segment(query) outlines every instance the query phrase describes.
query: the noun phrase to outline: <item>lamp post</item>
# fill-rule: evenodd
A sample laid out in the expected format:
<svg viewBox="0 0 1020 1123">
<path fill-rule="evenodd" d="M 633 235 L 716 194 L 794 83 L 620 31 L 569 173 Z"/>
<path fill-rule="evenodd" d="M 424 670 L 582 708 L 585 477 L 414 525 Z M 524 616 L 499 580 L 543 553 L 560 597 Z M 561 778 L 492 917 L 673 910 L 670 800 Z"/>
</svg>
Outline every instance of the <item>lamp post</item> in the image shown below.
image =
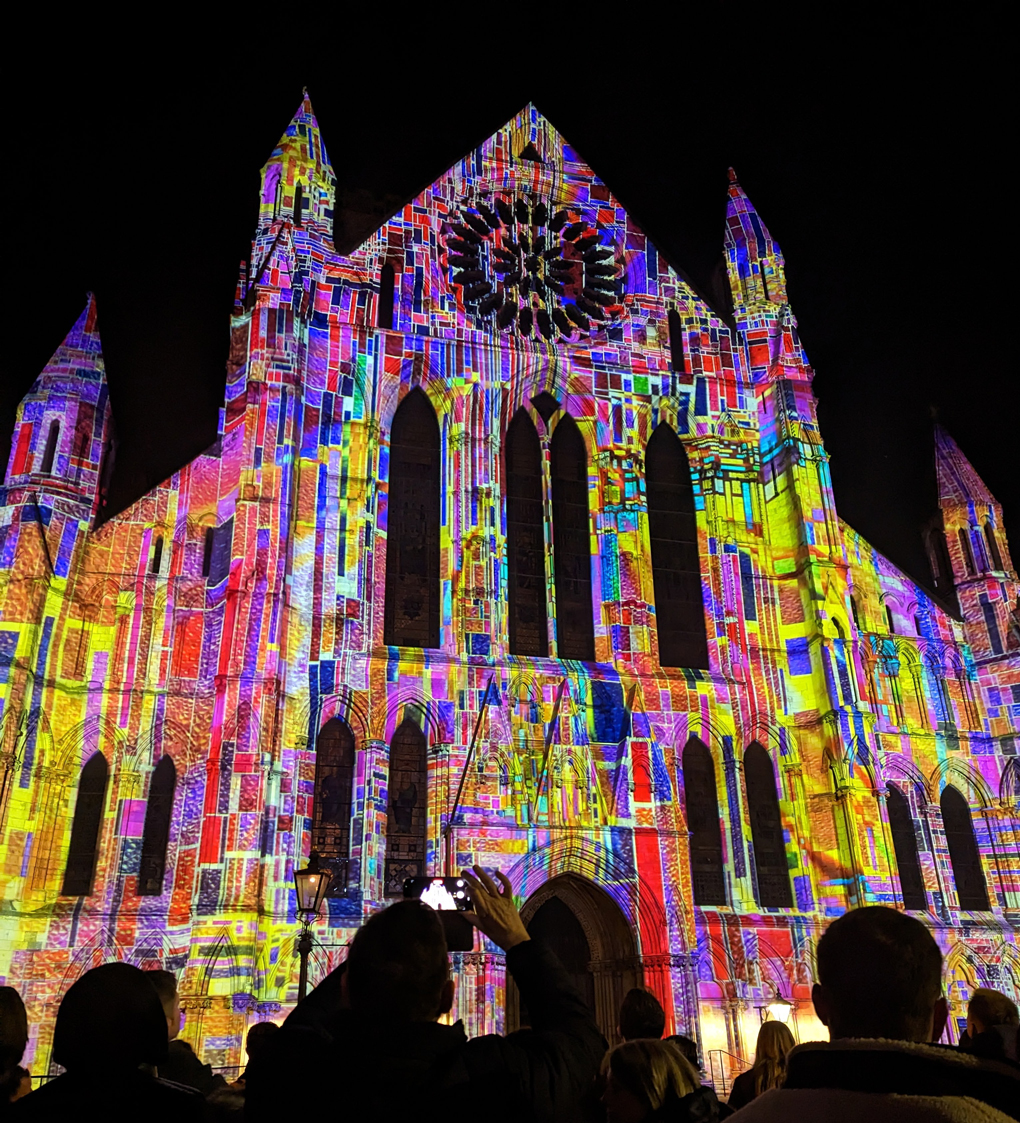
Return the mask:
<svg viewBox="0 0 1020 1123">
<path fill-rule="evenodd" d="M 298 998 L 299 1002 L 306 998 L 308 975 L 308 957 L 314 942 L 309 930 L 310 924 L 317 916 L 330 881 L 330 872 L 319 869 L 319 855 L 314 851 L 310 853 L 308 866 L 300 870 L 295 869 L 293 874 L 295 883 L 297 902 L 297 911 L 300 915 L 303 927 L 297 946 L 300 962 L 299 989 Z"/>
<path fill-rule="evenodd" d="M 768 1016 L 765 1020 L 779 1021 L 786 1025 L 788 1025 L 794 1009 L 794 1004 L 777 993 L 773 1000 L 765 1006 L 765 1010 Z"/>
</svg>

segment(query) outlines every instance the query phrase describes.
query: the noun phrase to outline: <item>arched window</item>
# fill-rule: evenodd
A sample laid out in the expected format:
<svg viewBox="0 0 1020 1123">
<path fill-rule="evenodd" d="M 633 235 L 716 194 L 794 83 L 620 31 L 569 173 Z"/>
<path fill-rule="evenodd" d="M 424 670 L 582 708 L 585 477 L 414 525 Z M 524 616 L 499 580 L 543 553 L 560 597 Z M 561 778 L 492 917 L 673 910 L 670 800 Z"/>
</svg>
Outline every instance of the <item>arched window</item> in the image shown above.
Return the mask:
<svg viewBox="0 0 1020 1123">
<path fill-rule="evenodd" d="M 163 548 L 163 538 L 161 535 L 156 537 L 153 547 L 150 569 L 151 573 L 156 574 L 160 573 Z"/>
<path fill-rule="evenodd" d="M 971 540 L 969 527 L 962 527 L 958 529 L 958 538 L 961 550 L 962 557 L 965 575 L 970 576 L 975 574 L 976 569 Z"/>
<path fill-rule="evenodd" d="M 964 796 L 954 786 L 946 786 L 939 801 L 960 908 L 976 911 L 989 911 L 990 907 L 987 889 L 973 828 L 971 813 Z"/>
<path fill-rule="evenodd" d="M 721 827 L 714 768 L 709 749 L 697 739 L 691 737 L 683 752 L 682 764 L 685 807 L 688 825 L 690 858 L 694 903 L 700 905 L 726 905 L 726 894 L 721 837 Z"/>
<path fill-rule="evenodd" d="M 985 522 L 983 529 L 984 535 L 987 546 L 987 551 L 990 564 L 992 569 L 1000 572 L 1004 568 L 1000 551 L 994 529 L 990 522 Z"/>
<path fill-rule="evenodd" d="M 350 831 L 352 812 L 352 797 L 355 760 L 355 743 L 353 734 L 347 723 L 338 718 L 333 718 L 322 727 L 316 740 L 316 759 L 311 848 L 324 859 L 344 861 L 350 857 Z"/>
<path fill-rule="evenodd" d="M 886 620 L 889 634 L 895 634 L 896 630 L 892 611 L 890 605 L 886 604 L 885 609 Z"/>
<path fill-rule="evenodd" d="M 859 632 L 861 629 L 858 604 L 855 596 L 851 595 L 850 600 L 851 609 L 855 627 L 856 627 Z"/>
<path fill-rule="evenodd" d="M 54 461 L 58 443 L 60 426 L 58 420 L 53 420 L 50 424 L 45 448 L 41 466 L 41 473 L 45 474 L 49 474 L 53 471 Z"/>
<path fill-rule="evenodd" d="M 205 532 L 203 548 L 202 576 L 208 578 L 210 574 L 214 546 L 215 544 L 215 527 L 208 527 Z"/>
<path fill-rule="evenodd" d="M 377 320 L 378 327 L 385 329 L 392 329 L 393 321 L 395 286 L 395 273 L 393 265 L 388 262 L 382 266 L 380 274 Z"/>
<path fill-rule="evenodd" d="M 146 896 L 162 894 L 176 779 L 176 770 L 170 756 L 163 756 L 153 773 L 147 803 L 137 889 L 137 894 Z"/>
<path fill-rule="evenodd" d="M 656 619 L 660 664 L 665 667 L 708 668 L 708 656 L 694 495 L 689 464 L 680 439 L 668 425 L 663 422 L 655 430 L 646 448 L 646 485 Z"/>
<path fill-rule="evenodd" d="M 424 393 L 417 388 L 407 395 L 394 416 L 390 439 L 384 639 L 385 644 L 431 649 L 439 646 L 440 593 L 439 582 L 440 550 L 439 535 L 440 513 L 440 430 L 433 408 Z"/>
<path fill-rule="evenodd" d="M 940 523 L 930 531 L 929 540 L 929 558 L 935 587 L 939 593 L 944 595 L 950 593 L 953 587 L 953 570 L 947 547 L 944 529 Z"/>
<path fill-rule="evenodd" d="M 426 871 L 427 819 L 427 768 L 425 735 L 412 719 L 406 719 L 395 732 L 390 748 L 389 787 L 384 896 L 397 897 L 402 895 L 404 878 L 424 875 Z"/>
<path fill-rule="evenodd" d="M 681 372 L 685 371 L 683 344 L 683 333 L 682 322 L 678 312 L 674 309 L 670 309 L 668 313 L 668 330 L 672 371 Z"/>
<path fill-rule="evenodd" d="M 887 788 L 888 796 L 888 815 L 904 904 L 907 909 L 925 909 L 927 903 L 923 880 L 919 862 L 916 835 L 908 801 L 896 786 L 889 784 Z"/>
<path fill-rule="evenodd" d="M 588 499 L 588 466 L 587 449 L 579 429 L 570 417 L 562 416 L 551 440 L 551 459 L 554 569 L 555 574 L 557 655 L 559 659 L 594 660 L 594 624 L 592 598 L 590 539 L 591 532 Z"/>
<path fill-rule="evenodd" d="M 784 837 L 771 758 L 757 742 L 752 742 L 744 754 L 744 768 L 758 891 L 758 904 L 763 907 L 792 907 L 792 897 Z"/>
<path fill-rule="evenodd" d="M 108 771 L 107 763 L 102 753 L 96 752 L 87 762 L 82 770 L 78 790 L 72 827 L 70 845 L 61 894 L 68 896 L 87 896 L 91 894 L 95 869 L 99 834 L 103 813 Z"/>
<path fill-rule="evenodd" d="M 525 410 L 519 409 L 507 430 L 505 449 L 507 501 L 508 614 L 509 648 L 512 655 L 546 656 L 548 652 L 546 600 L 547 596 L 543 507 L 542 457 L 539 439 L 533 423 Z"/>
</svg>

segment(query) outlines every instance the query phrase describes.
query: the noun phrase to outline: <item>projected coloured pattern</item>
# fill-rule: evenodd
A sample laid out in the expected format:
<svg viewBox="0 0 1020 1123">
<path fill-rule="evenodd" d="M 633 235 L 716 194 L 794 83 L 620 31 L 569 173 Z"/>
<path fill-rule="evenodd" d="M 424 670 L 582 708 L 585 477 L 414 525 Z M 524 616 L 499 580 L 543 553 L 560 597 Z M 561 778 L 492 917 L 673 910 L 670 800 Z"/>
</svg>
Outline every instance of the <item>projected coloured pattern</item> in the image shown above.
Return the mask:
<svg viewBox="0 0 1020 1123">
<path fill-rule="evenodd" d="M 937 598 L 926 593 L 839 520 L 780 250 L 732 176 L 724 241 L 733 314 L 717 314 L 674 272 L 569 144 L 530 106 L 344 257 L 332 247 L 333 174 L 307 98 L 263 170 L 259 227 L 239 284 L 216 444 L 126 511 L 98 525 L 112 433 L 95 303 L 87 308 L 20 407 L 2 498 L 0 659 L 4 907 L 0 917 L 0 973 L 29 1003 L 33 1071 L 45 1070 L 58 996 L 88 966 L 114 957 L 179 973 L 190 1041 L 214 1064 L 238 1064 L 245 1025 L 284 1013 L 296 996 L 294 867 L 316 849 L 333 874 L 310 965 L 313 980 L 342 958 L 355 927 L 413 876 L 447 874 L 476 861 L 509 874 L 531 924 L 559 947 L 612 1039 L 621 994 L 640 981 L 661 997 L 673 1028 L 696 1036 L 717 1068 L 750 1051 L 765 1006 L 785 999 L 800 1037 L 819 1033 L 809 1002 L 814 941 L 827 918 L 866 901 L 916 909 L 937 932 L 956 1016 L 970 988 L 983 983 L 1018 994 L 1020 966 L 1009 920 L 1020 908 L 1017 820 L 1020 679 L 1017 585 L 998 505 L 946 432 L 935 434 L 943 521 L 928 534 Z M 501 955 L 484 943 L 456 956 L 459 1013 L 471 1033 L 519 1024 L 520 1010 Z"/>
</svg>

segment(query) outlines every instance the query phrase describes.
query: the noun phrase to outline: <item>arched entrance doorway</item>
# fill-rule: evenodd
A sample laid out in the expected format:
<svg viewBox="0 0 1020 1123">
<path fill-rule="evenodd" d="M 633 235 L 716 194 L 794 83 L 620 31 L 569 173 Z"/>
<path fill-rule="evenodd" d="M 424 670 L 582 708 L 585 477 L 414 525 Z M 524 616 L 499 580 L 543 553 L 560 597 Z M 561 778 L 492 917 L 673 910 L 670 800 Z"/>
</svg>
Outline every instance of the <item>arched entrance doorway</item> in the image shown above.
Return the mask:
<svg viewBox="0 0 1020 1123">
<path fill-rule="evenodd" d="M 592 1006 L 600 1029 L 611 1045 L 617 1042 L 617 1016 L 622 999 L 629 989 L 642 984 L 642 973 L 633 934 L 621 910 L 608 894 L 590 882 L 573 874 L 565 874 L 549 880 L 523 905 L 521 914 L 530 934 L 544 940 L 554 949 L 581 992 Z M 529 1024 L 527 1010 L 523 1009 L 516 986 L 507 974 L 507 1030 L 511 1031 Z"/>
</svg>

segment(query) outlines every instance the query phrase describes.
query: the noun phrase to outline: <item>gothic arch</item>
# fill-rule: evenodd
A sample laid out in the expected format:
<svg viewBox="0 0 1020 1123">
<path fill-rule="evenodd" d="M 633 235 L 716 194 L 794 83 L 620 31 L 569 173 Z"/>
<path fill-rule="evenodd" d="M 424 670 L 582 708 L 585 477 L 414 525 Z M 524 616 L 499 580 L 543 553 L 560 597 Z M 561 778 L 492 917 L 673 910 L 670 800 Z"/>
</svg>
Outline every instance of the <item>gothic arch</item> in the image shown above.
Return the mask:
<svg viewBox="0 0 1020 1123">
<path fill-rule="evenodd" d="M 883 752 L 880 757 L 883 777 L 887 781 L 898 783 L 901 788 L 905 787 L 914 792 L 916 800 L 924 807 L 934 802 L 932 787 L 914 761 L 899 754 L 890 754 Z"/>
<path fill-rule="evenodd" d="M 1006 761 L 1000 781 L 999 794 L 999 800 L 1003 806 L 1015 808 L 1020 804 L 1020 762 L 1014 757 Z"/>
<path fill-rule="evenodd" d="M 309 728 L 315 727 L 309 742 L 314 741 L 314 734 L 333 718 L 340 718 L 352 729 L 357 745 L 363 745 L 365 741 L 372 738 L 368 701 L 368 692 L 356 690 L 345 684 L 340 684 L 334 694 L 321 696 L 319 700 L 319 710 L 315 722 L 309 717 Z"/>
<path fill-rule="evenodd" d="M 932 792 L 940 795 L 945 787 L 951 785 L 961 791 L 972 810 L 987 810 L 993 808 L 993 796 L 982 776 L 969 761 L 960 759 L 947 759 L 940 762 L 932 772 L 929 781 L 929 787 Z"/>
<path fill-rule="evenodd" d="M 73 768 L 77 754 L 81 764 L 98 751 L 103 754 L 111 771 L 123 756 L 124 744 L 124 735 L 113 720 L 104 713 L 91 715 L 73 726 L 62 736 L 55 748 L 56 768 L 65 771 Z"/>
<path fill-rule="evenodd" d="M 758 892 L 758 902 L 763 907 L 791 908 L 794 904 L 787 857 L 782 815 L 778 800 L 781 784 L 777 784 L 775 764 L 765 748 L 755 741 L 746 747 L 743 756 L 744 786 L 752 838 L 753 860 Z"/>
</svg>

